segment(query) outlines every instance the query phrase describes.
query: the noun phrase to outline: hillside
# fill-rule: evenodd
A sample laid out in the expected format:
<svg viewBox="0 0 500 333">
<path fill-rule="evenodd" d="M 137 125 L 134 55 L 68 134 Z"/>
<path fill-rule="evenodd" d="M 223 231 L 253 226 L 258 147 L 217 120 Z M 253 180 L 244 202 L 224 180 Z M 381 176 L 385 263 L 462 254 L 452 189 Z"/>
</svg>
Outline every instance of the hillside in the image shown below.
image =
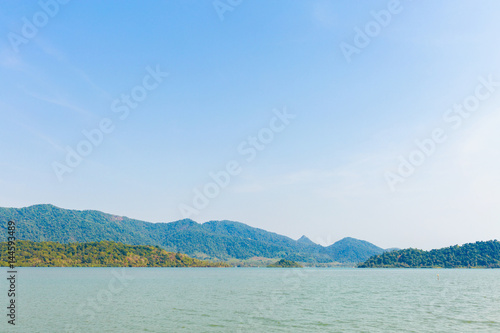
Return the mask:
<svg viewBox="0 0 500 333">
<path fill-rule="evenodd" d="M 359 240 L 353 238 L 347 237 L 325 248 L 326 251 L 331 257 L 342 258 L 347 262 L 361 262 L 374 255 L 383 253 L 385 251 L 371 243 L 365 241 Z"/>
<path fill-rule="evenodd" d="M 304 234 L 302 237 L 297 240 L 297 242 L 308 245 L 318 245 L 312 241 L 307 237 Z"/>
<path fill-rule="evenodd" d="M 313 263 L 340 262 L 344 263 L 364 261 L 373 255 L 382 253 L 383 249 L 367 242 L 352 239 L 340 241 L 327 248 L 311 242 L 294 240 L 288 237 L 249 226 L 242 223 L 230 221 L 212 221 L 200 224 L 188 219 L 169 223 L 151 223 L 90 210 L 83 211 L 62 209 L 51 205 L 37 205 L 24 208 L 0 208 L 0 221 L 14 220 L 17 224 L 17 239 L 40 241 L 52 241 L 61 243 L 110 241 L 133 245 L 147 245 L 158 246 L 170 252 L 180 252 L 199 259 L 225 260 L 233 258 L 245 260 L 253 257 L 278 258 Z M 6 223 L 0 223 L 0 241 L 6 241 Z"/>
<path fill-rule="evenodd" d="M 388 252 L 369 258 L 367 261 L 357 266 L 361 268 L 374 268 L 378 267 L 397 268 L 431 268 L 435 267 L 454 268 L 500 268 L 500 242 L 496 240 L 493 241 L 470 243 L 460 246 L 456 245 L 451 247 L 428 251 L 418 250 L 413 248 Z"/>
<path fill-rule="evenodd" d="M 16 267 L 228 267 L 223 263 L 215 263 L 193 259 L 184 254 L 168 252 L 159 248 L 151 246 L 133 246 L 112 242 L 106 241 L 86 243 L 78 243 L 62 244 L 53 242 L 16 241 Z M 8 252 L 7 241 L 0 243 L 0 266 L 8 266 Z"/>
<path fill-rule="evenodd" d="M 277 262 L 269 265 L 266 267 L 271 268 L 302 268 L 303 266 L 293 261 L 282 259 Z"/>
</svg>

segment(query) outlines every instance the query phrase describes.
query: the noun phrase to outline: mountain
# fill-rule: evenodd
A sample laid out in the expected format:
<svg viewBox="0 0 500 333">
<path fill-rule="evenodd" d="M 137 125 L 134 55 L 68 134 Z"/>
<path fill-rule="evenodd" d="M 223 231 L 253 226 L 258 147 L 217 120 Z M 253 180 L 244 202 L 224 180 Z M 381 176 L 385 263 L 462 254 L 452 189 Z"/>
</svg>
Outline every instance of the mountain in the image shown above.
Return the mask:
<svg viewBox="0 0 500 333">
<path fill-rule="evenodd" d="M 299 243 L 301 243 L 307 245 L 318 245 L 312 241 L 307 237 L 304 235 L 296 241 Z"/>
<path fill-rule="evenodd" d="M 451 247 L 426 251 L 411 248 L 384 253 L 370 258 L 366 261 L 357 267 L 364 268 L 384 267 L 393 268 L 431 268 L 435 267 L 454 268 L 470 268 L 474 267 L 489 268 L 500 268 L 500 242 L 496 240 L 493 241 L 470 243 L 460 246 L 456 245 Z"/>
<path fill-rule="evenodd" d="M 381 254 L 385 251 L 371 243 L 365 241 L 359 240 L 353 238 L 347 237 L 325 248 L 326 253 L 333 258 L 343 258 L 344 261 L 349 262 L 361 262 L 372 256 L 376 254 Z"/>
<path fill-rule="evenodd" d="M 384 252 L 389 252 L 401 250 L 400 248 L 389 248 L 384 250 L 386 251 Z"/>
<path fill-rule="evenodd" d="M 361 262 L 373 255 L 383 253 L 382 249 L 370 243 L 351 238 L 342 240 L 326 248 L 304 240 L 300 242 L 285 236 L 252 227 L 242 223 L 230 221 L 212 221 L 201 224 L 188 219 L 167 223 L 151 223 L 91 210 L 68 210 L 49 205 L 37 205 L 23 208 L 0 208 L 0 241 L 5 241 L 7 236 L 7 221 L 12 220 L 16 222 L 16 237 L 23 240 L 42 241 L 52 241 L 61 243 L 110 241 L 133 245 L 147 245 L 158 246 L 170 252 L 180 252 L 199 259 L 227 260 L 231 258 L 246 259 L 255 257 L 278 258 L 313 263 L 339 262 L 344 263 Z"/>
<path fill-rule="evenodd" d="M 277 262 L 269 265 L 266 267 L 271 268 L 302 268 L 303 266 L 293 261 L 288 260 L 284 259 L 282 259 Z"/>
<path fill-rule="evenodd" d="M 16 267 L 230 267 L 223 263 L 213 263 L 191 258 L 184 254 L 168 252 L 157 247 L 149 246 L 134 246 L 118 243 L 106 241 L 85 243 L 78 243 L 62 244 L 54 242 L 43 242 L 23 241 L 21 240 L 16 242 Z M 9 266 L 8 249 L 8 243 L 3 241 L 0 245 L 0 266 Z"/>
</svg>

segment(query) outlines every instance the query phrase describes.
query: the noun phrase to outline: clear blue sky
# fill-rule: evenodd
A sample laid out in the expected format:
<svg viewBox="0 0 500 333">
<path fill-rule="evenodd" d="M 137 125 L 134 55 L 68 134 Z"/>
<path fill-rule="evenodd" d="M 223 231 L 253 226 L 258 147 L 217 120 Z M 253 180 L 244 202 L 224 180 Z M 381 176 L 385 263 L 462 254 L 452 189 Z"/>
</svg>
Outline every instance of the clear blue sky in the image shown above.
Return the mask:
<svg viewBox="0 0 500 333">
<path fill-rule="evenodd" d="M 22 207 L 45 202 L 68 209 L 93 209 L 153 222 L 169 222 L 186 217 L 181 208 L 189 206 L 195 210 L 189 217 L 201 223 L 210 220 L 233 220 L 296 238 L 304 234 L 317 243 L 328 244 L 347 236 L 368 240 L 382 247 L 417 247 L 426 249 L 500 237 L 500 85 L 500 22 L 498 1 L 406 1 L 270 1 L 266 0 L 220 1 L 179 1 L 72 1 L 62 4 L 47 0 L 45 10 L 36 1 L 1 1 L 0 12 L 0 207 Z M 87 148 L 83 131 L 97 130 L 103 121 L 111 133 L 96 134 L 89 154 L 71 168 L 66 161 L 68 149 Z M 209 173 L 222 171 L 233 160 L 239 169 L 216 188 L 208 185 L 210 198 L 196 200 L 196 193 L 212 181 Z M 274 118 L 285 110 L 296 117 L 284 122 Z M 435 140 L 441 141 L 419 148 L 415 141 Z M 415 165 L 403 168 L 400 156 L 407 161 L 412 157 Z M 466 102 L 471 112 L 455 109 Z M 127 107 L 124 96 L 133 96 Z"/>
</svg>

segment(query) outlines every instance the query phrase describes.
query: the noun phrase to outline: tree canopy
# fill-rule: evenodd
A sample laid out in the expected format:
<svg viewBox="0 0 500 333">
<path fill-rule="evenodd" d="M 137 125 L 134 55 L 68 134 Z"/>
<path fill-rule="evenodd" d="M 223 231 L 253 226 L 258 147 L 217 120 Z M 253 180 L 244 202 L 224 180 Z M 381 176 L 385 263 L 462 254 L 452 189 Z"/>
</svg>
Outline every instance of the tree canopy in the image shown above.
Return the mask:
<svg viewBox="0 0 500 333">
<path fill-rule="evenodd" d="M 226 263 L 217 263 L 195 259 L 180 253 L 168 252 L 156 246 L 139 246 L 125 245 L 121 243 L 106 241 L 83 243 L 76 243 L 62 244 L 55 242 L 16 241 L 15 254 L 16 261 L 15 266 L 20 267 L 228 267 Z M 0 266 L 8 266 L 9 256 L 7 242 L 1 242 L 0 247 Z"/>
<path fill-rule="evenodd" d="M 277 262 L 273 264 L 267 266 L 267 267 L 272 268 L 299 268 L 304 267 L 299 264 L 293 261 L 288 260 L 284 259 L 282 259 Z"/>
<path fill-rule="evenodd" d="M 377 267 L 398 268 L 434 268 L 438 267 L 449 268 L 500 268 L 500 242 L 496 240 L 491 241 L 484 241 L 465 244 L 461 246 L 456 245 L 451 247 L 427 251 L 412 248 L 402 250 L 387 252 L 380 255 L 373 256 L 363 263 L 357 266 L 361 268 L 373 268 Z"/>
</svg>

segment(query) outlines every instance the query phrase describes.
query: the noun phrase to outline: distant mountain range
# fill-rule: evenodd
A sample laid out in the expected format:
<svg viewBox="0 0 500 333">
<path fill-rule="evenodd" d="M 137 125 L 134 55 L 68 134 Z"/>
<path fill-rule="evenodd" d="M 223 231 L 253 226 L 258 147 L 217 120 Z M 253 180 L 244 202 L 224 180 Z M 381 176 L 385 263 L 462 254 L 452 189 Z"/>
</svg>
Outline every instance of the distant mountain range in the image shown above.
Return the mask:
<svg viewBox="0 0 500 333">
<path fill-rule="evenodd" d="M 330 262 L 351 263 L 362 262 L 375 255 L 382 254 L 385 250 L 368 242 L 351 238 L 345 238 L 327 247 L 316 244 L 304 236 L 297 240 L 240 223 L 231 221 L 212 221 L 201 224 L 188 219 L 167 223 L 151 223 L 91 210 L 82 211 L 61 209 L 52 205 L 45 204 L 21 208 L 0 208 L 0 242 L 7 239 L 7 221 L 12 220 L 16 222 L 16 235 L 18 239 L 36 241 L 51 241 L 63 243 L 80 242 L 112 241 L 132 245 L 147 245 L 158 246 L 168 251 L 183 253 L 199 259 L 223 260 L 234 259 L 247 259 L 255 257 L 277 258 L 312 263 L 326 263 Z"/>
</svg>

